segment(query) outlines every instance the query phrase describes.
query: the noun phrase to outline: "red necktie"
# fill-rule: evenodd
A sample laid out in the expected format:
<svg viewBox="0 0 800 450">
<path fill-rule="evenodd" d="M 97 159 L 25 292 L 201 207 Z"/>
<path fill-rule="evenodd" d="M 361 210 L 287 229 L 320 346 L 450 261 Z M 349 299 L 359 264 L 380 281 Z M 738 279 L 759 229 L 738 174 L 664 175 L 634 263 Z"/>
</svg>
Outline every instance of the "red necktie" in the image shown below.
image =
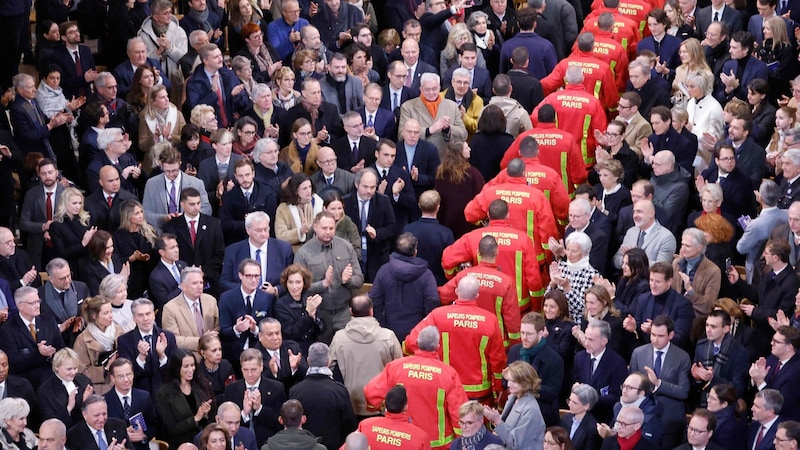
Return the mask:
<svg viewBox="0 0 800 450">
<path fill-rule="evenodd" d="M 193 247 L 195 244 L 197 235 L 196 230 L 195 223 L 197 222 L 194 220 L 190 220 L 190 229 L 189 227 L 191 240 Z"/>
<path fill-rule="evenodd" d="M 214 90 L 217 97 L 217 103 L 219 111 L 220 124 L 222 128 L 227 128 L 228 124 L 228 119 L 226 114 L 224 101 L 222 91 L 222 86 L 221 81 L 219 78 L 219 72 L 212 77 L 212 81 L 215 85 L 211 87 Z"/>
<path fill-rule="evenodd" d="M 51 221 L 53 219 L 53 215 L 52 192 L 47 192 L 46 195 L 46 213 L 47 221 Z"/>
<path fill-rule="evenodd" d="M 113 203 L 113 196 L 109 195 L 107 198 L 107 204 L 109 208 L 111 208 Z"/>
<path fill-rule="evenodd" d="M 84 77 L 84 73 L 81 61 L 78 50 L 72 52 L 75 58 L 75 63 L 76 73 L 80 79 Z M 86 96 L 86 91 L 84 83 L 81 84 L 78 91 L 80 96 Z"/>
</svg>

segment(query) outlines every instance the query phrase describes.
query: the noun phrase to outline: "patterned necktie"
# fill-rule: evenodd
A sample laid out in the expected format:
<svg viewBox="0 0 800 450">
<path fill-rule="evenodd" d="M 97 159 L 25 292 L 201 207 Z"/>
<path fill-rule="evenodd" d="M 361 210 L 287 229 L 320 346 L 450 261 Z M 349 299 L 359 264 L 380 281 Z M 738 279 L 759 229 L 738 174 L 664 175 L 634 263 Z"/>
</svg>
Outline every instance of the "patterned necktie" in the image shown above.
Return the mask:
<svg viewBox="0 0 800 450">
<path fill-rule="evenodd" d="M 53 206 L 52 197 L 53 193 L 51 192 L 47 192 L 46 195 L 46 206 L 45 204 L 47 221 L 51 221 L 53 218 Z"/>
<path fill-rule="evenodd" d="M 193 311 L 194 319 L 198 334 L 198 336 L 202 336 L 204 333 L 203 320 L 202 315 L 199 308 L 199 300 L 193 303 Z"/>
<path fill-rule="evenodd" d="M 28 326 L 30 334 L 34 341 L 38 343 L 37 334 L 36 330 L 35 325 L 32 321 Z"/>
<path fill-rule="evenodd" d="M 719 20 L 719 13 L 715 11 L 714 14 L 713 22 L 718 22 Z"/>
<path fill-rule="evenodd" d="M 123 411 L 124 417 L 126 421 L 130 418 L 131 411 L 131 407 L 130 404 L 128 400 L 128 396 L 123 396 Z"/>
<path fill-rule="evenodd" d="M 170 214 L 174 214 L 178 211 L 177 207 L 176 194 L 176 189 L 175 180 L 170 181 L 170 187 L 168 203 L 168 210 Z"/>
<path fill-rule="evenodd" d="M 374 127 L 373 115 L 371 113 L 368 117 L 367 123 L 367 127 L 370 128 Z"/>
<path fill-rule="evenodd" d="M 109 195 L 106 199 L 107 200 L 107 204 L 109 208 L 112 208 L 113 204 L 113 196 Z"/>
</svg>

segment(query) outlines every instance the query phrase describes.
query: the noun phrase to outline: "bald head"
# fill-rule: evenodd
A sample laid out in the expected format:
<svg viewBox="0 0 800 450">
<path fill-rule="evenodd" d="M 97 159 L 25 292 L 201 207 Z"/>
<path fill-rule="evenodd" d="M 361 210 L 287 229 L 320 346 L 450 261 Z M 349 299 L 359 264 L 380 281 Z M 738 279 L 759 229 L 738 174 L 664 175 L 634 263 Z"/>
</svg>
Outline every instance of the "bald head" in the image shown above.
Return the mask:
<svg viewBox="0 0 800 450">
<path fill-rule="evenodd" d="M 477 298 L 479 290 L 479 282 L 476 277 L 470 276 L 466 276 L 459 281 L 456 289 L 456 293 L 459 299 L 466 300 L 473 300 Z"/>
<path fill-rule="evenodd" d="M 653 156 L 652 165 L 654 175 L 659 176 L 667 174 L 675 170 L 675 158 L 672 152 L 668 150 L 661 150 Z"/>
<path fill-rule="evenodd" d="M 317 158 L 317 163 L 320 169 L 325 176 L 329 176 L 333 174 L 338 167 L 337 162 L 337 157 L 335 153 L 332 148 L 328 147 L 322 147 L 318 149 Z"/>
<path fill-rule="evenodd" d="M 38 441 L 39 445 L 38 449 L 47 450 L 62 450 L 65 448 L 66 438 L 66 428 L 63 422 L 58 419 L 52 418 L 43 422 L 39 429 L 39 437 Z"/>
</svg>

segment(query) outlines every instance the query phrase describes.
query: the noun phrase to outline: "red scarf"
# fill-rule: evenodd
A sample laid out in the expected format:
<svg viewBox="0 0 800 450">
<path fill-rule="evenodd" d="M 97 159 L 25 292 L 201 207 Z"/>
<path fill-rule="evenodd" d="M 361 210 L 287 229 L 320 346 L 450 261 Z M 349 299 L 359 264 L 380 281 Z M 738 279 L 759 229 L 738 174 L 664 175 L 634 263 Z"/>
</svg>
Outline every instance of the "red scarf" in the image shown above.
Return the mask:
<svg viewBox="0 0 800 450">
<path fill-rule="evenodd" d="M 617 439 L 621 450 L 632 450 L 636 445 L 642 437 L 641 428 L 634 433 L 634 434 L 627 438 L 620 437 L 618 434 Z"/>
</svg>

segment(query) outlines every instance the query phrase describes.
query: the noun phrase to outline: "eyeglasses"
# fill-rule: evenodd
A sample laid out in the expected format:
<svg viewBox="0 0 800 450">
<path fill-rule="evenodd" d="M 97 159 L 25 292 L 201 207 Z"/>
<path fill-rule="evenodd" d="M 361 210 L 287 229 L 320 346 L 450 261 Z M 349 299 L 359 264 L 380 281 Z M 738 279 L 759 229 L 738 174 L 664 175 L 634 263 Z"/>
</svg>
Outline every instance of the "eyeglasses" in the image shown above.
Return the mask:
<svg viewBox="0 0 800 450">
<path fill-rule="evenodd" d="M 617 104 L 619 110 L 620 109 L 627 109 L 632 107 L 634 105 L 623 105 L 620 103 Z"/>
<path fill-rule="evenodd" d="M 723 157 L 717 158 L 721 161 L 727 162 L 734 161 L 735 159 L 735 157 L 731 156 L 729 157 Z"/>
<path fill-rule="evenodd" d="M 789 438 L 778 438 L 777 436 L 773 438 L 773 442 L 786 442 L 794 440 L 795 439 Z"/>
<path fill-rule="evenodd" d="M 313 133 L 311 131 L 305 132 L 299 132 L 299 131 L 295 133 L 300 136 L 311 136 Z"/>
<path fill-rule="evenodd" d="M 638 424 L 636 423 L 628 423 L 617 420 L 616 422 L 615 420 L 615 425 L 619 427 L 627 427 L 632 426 Z"/>
<path fill-rule="evenodd" d="M 478 421 L 471 421 L 459 420 L 458 422 L 461 427 L 467 427 L 480 422 Z"/>
<path fill-rule="evenodd" d="M 241 131 L 243 134 L 248 135 L 255 135 L 256 133 L 257 132 L 252 130 L 249 130 L 245 131 Z"/>
<path fill-rule="evenodd" d="M 780 341 L 773 338 L 772 340 L 771 338 L 771 344 L 786 344 L 788 343 L 784 341 Z"/>
<path fill-rule="evenodd" d="M 640 387 L 636 387 L 625 384 L 622 384 L 620 387 L 622 391 L 627 390 L 633 390 L 638 391 L 642 389 Z"/>
<path fill-rule="evenodd" d="M 710 430 L 703 430 L 688 426 L 687 429 L 688 432 L 694 434 L 702 434 L 707 432 Z"/>
<path fill-rule="evenodd" d="M 256 279 L 261 277 L 261 274 L 259 273 L 255 273 L 257 274 L 242 274 L 243 277 L 250 279 Z"/>
<path fill-rule="evenodd" d="M 332 164 L 337 162 L 337 160 L 336 158 L 332 158 L 334 159 L 320 160 L 316 161 L 320 164 L 326 164 L 324 165 Z"/>
</svg>

